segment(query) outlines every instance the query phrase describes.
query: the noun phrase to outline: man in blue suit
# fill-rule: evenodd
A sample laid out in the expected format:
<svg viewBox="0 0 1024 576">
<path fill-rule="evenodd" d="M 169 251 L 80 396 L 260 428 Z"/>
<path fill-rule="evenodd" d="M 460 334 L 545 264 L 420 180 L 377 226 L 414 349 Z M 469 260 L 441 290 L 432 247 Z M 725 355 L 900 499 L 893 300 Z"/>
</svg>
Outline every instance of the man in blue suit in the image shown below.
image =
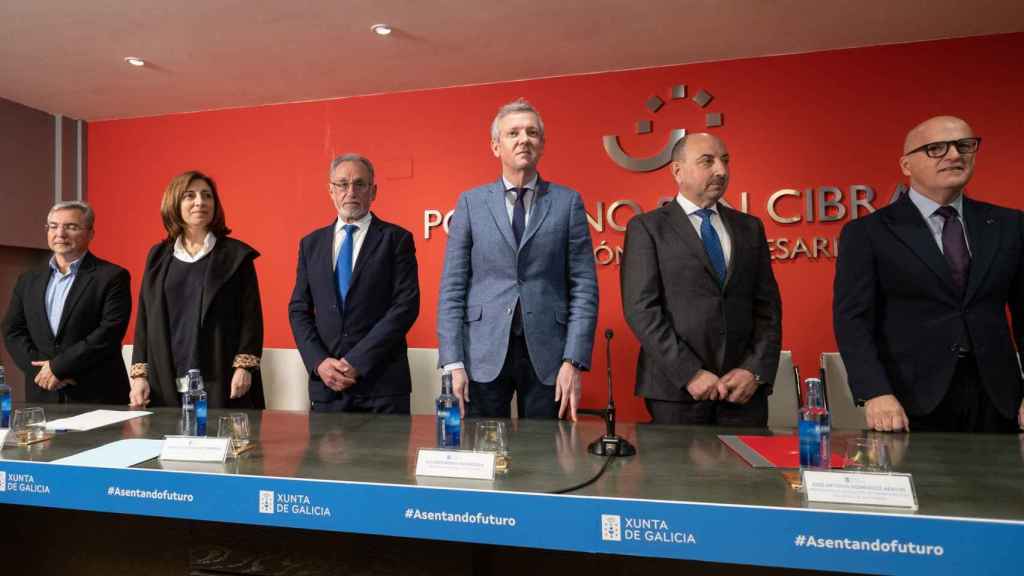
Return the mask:
<svg viewBox="0 0 1024 576">
<path fill-rule="evenodd" d="M 408 365 L 406 335 L 419 313 L 418 269 L 412 234 L 399 226 L 381 220 L 369 210 L 377 191 L 372 163 L 360 155 L 347 154 L 335 158 L 330 167 L 329 191 L 338 215 L 335 222 L 308 235 L 300 241 L 296 281 L 289 307 L 289 317 L 294 338 L 308 372 L 311 404 L 314 411 L 337 412 L 410 413 L 411 378 Z"/>
<path fill-rule="evenodd" d="M 544 126 L 538 112 L 522 98 L 500 108 L 491 126 L 491 151 L 501 161 L 502 175 L 498 180 L 467 191 L 460 196 L 450 226 L 438 309 L 439 363 L 453 374 L 453 389 L 464 415 L 508 418 L 512 396 L 516 392 L 518 416 L 532 418 L 576 417 L 581 371 L 589 369 L 598 307 L 598 292 L 592 247 L 586 214 L 578 192 L 541 179 L 536 168 L 544 149 Z"/>
</svg>

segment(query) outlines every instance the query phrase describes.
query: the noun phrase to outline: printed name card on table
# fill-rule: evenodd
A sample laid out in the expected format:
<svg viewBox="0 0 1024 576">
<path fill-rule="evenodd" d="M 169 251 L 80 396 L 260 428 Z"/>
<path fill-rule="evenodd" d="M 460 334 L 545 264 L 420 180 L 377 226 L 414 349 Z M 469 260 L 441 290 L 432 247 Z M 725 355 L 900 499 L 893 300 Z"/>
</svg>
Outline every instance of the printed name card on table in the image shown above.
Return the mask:
<svg viewBox="0 0 1024 576">
<path fill-rule="evenodd" d="M 184 436 L 165 436 L 160 456 L 160 460 L 194 461 L 199 462 L 222 462 L 226 461 L 230 442 L 230 438 L 219 438 Z"/>
<path fill-rule="evenodd" d="M 427 476 L 487 480 L 493 480 L 495 471 L 495 453 L 453 450 L 420 449 L 418 454 L 416 472 L 416 476 Z"/>
<path fill-rule="evenodd" d="M 865 506 L 896 508 L 918 510 L 918 504 L 911 474 L 803 470 L 802 475 L 807 501 L 812 502 Z"/>
</svg>

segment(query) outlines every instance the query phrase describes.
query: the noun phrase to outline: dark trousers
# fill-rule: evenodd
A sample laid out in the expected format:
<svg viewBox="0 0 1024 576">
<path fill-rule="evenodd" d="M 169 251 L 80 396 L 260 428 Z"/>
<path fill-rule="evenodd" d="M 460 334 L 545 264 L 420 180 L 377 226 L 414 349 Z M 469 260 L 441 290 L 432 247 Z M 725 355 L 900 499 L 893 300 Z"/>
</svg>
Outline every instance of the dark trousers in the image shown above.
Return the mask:
<svg viewBox="0 0 1024 576">
<path fill-rule="evenodd" d="M 359 396 L 343 393 L 338 398 L 327 402 L 312 402 L 312 411 L 317 412 L 342 412 L 388 414 L 410 414 L 410 395 L 378 396 Z"/>
<path fill-rule="evenodd" d="M 516 335 L 514 330 L 510 337 L 509 348 L 502 370 L 494 381 L 484 383 L 469 381 L 469 394 L 470 402 L 466 404 L 467 417 L 509 418 L 511 414 L 511 399 L 516 393 L 518 417 L 523 418 L 557 418 L 558 406 L 554 401 L 554 387 L 544 385 L 538 378 L 530 360 L 525 338 L 521 333 Z"/>
<path fill-rule="evenodd" d="M 652 417 L 652 423 L 659 424 L 694 425 L 712 425 L 734 427 L 754 427 L 763 428 L 767 427 L 768 410 L 766 390 L 762 385 L 745 404 L 740 404 L 718 401 L 679 402 L 645 398 L 645 404 Z"/>
<path fill-rule="evenodd" d="M 1016 419 L 1007 419 L 995 407 L 981 382 L 974 355 L 968 354 L 959 359 L 952 381 L 946 394 L 940 403 L 931 413 L 924 415 L 908 415 L 911 431 L 956 432 L 991 433 L 1000 432 L 1007 433 L 1020 432 Z"/>
</svg>

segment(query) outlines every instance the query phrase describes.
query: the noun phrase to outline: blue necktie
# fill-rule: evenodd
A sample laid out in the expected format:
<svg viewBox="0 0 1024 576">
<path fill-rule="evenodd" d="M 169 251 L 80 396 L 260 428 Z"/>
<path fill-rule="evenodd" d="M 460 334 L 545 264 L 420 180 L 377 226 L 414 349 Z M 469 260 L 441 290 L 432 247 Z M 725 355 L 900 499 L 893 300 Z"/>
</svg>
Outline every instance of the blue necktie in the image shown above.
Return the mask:
<svg viewBox="0 0 1024 576">
<path fill-rule="evenodd" d="M 343 227 L 345 235 L 338 253 L 335 270 L 337 279 L 340 299 L 343 305 L 349 290 L 352 276 L 353 260 L 353 234 L 359 228 L 355 225 L 349 224 Z"/>
<path fill-rule="evenodd" d="M 726 263 L 724 254 L 720 239 L 715 229 L 711 223 L 711 217 L 716 213 L 706 207 L 695 212 L 702 218 L 700 230 L 702 240 L 710 261 L 718 276 L 720 285 L 724 285 L 726 274 Z"/>
<path fill-rule="evenodd" d="M 512 221 L 512 227 L 517 247 L 520 243 L 525 229 L 525 196 L 528 188 L 513 188 L 516 192 L 516 199 L 514 205 Z"/>
</svg>

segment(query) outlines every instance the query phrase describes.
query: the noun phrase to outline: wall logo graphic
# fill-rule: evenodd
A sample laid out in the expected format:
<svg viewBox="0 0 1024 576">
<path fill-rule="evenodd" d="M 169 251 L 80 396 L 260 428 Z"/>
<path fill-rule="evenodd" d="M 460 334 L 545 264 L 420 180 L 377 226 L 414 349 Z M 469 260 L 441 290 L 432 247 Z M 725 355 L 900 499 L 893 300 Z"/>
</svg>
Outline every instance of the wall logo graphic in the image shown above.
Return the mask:
<svg viewBox="0 0 1024 576">
<path fill-rule="evenodd" d="M 6 490 L 6 472 L 4 471 L 0 471 L 0 492 L 5 492 Z"/>
<path fill-rule="evenodd" d="M 274 492 L 267 490 L 259 490 L 259 512 L 262 514 L 274 514 Z"/>
<path fill-rule="evenodd" d="M 605 150 L 609 157 L 620 167 L 635 172 L 648 172 L 656 170 L 668 164 L 671 160 L 671 152 L 675 144 L 686 135 L 686 129 L 676 128 L 670 132 L 668 141 L 659 152 L 652 156 L 640 158 L 635 158 L 625 153 L 620 144 L 617 135 L 605 135 L 602 139 Z M 714 97 L 707 91 L 702 89 L 689 100 L 702 109 L 706 108 Z M 651 95 L 644 104 L 650 114 L 655 114 L 664 106 L 665 102 L 662 98 L 656 95 Z M 705 118 L 705 126 L 710 128 L 723 126 L 723 114 L 719 112 L 707 112 Z M 635 127 L 636 134 L 650 134 L 653 129 L 653 120 L 637 120 Z M 670 100 L 686 100 L 687 89 L 686 85 L 676 85 L 671 90 Z"/>
<path fill-rule="evenodd" d="M 602 526 L 601 533 L 602 540 L 607 541 L 615 541 L 617 542 L 622 540 L 621 523 L 621 517 L 618 515 L 601 514 L 601 522 Z"/>
</svg>

